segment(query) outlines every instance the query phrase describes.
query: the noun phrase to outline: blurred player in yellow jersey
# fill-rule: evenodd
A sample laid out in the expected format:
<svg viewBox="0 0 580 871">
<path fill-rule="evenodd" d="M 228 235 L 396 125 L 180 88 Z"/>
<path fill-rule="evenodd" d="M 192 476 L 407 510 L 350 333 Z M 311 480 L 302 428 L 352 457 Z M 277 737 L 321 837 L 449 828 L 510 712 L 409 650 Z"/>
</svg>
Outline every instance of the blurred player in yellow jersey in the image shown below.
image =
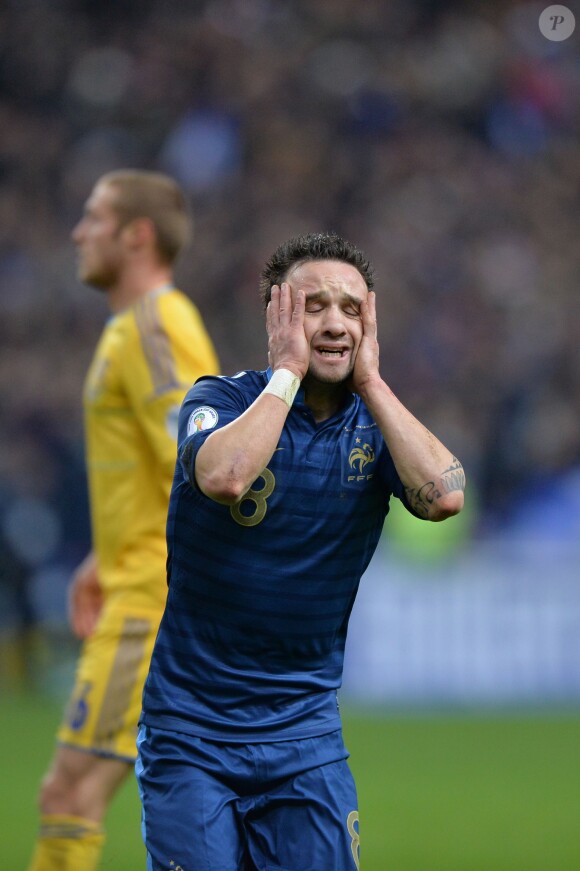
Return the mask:
<svg viewBox="0 0 580 871">
<path fill-rule="evenodd" d="M 196 308 L 173 284 L 173 263 L 190 236 L 190 222 L 184 198 L 175 181 L 159 173 L 122 170 L 105 175 L 96 183 L 72 236 L 78 250 L 80 279 L 106 293 L 112 315 L 103 332 L 86 379 L 84 397 L 87 459 L 93 541 L 93 550 L 75 572 L 70 590 L 70 613 L 73 630 L 84 641 L 70 703 L 58 733 L 58 746 L 40 792 L 41 829 L 29 871 L 93 871 L 98 865 L 104 839 L 103 819 L 111 799 L 133 768 L 142 689 L 166 595 L 166 555 L 165 524 L 176 455 L 176 420 L 184 393 L 200 375 L 218 373 L 215 351 Z"/>
</svg>

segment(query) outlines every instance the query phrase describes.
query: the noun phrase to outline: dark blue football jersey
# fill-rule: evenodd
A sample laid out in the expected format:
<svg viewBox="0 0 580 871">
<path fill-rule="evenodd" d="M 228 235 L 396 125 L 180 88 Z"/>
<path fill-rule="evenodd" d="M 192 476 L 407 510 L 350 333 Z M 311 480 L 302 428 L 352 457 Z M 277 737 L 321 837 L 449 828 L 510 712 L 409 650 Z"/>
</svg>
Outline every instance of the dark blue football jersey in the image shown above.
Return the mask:
<svg viewBox="0 0 580 871">
<path fill-rule="evenodd" d="M 240 416 L 264 389 L 271 371 L 243 372 L 233 377 L 206 377 L 198 380 L 183 402 L 179 419 L 178 458 L 168 513 L 168 596 L 144 690 L 142 722 L 158 728 L 189 733 L 214 740 L 256 742 L 303 738 L 340 729 L 336 692 L 341 682 L 347 625 L 360 580 L 376 548 L 392 494 L 404 500 L 404 490 L 380 431 L 360 398 L 352 393 L 339 413 L 317 425 L 299 390 L 272 458 L 240 503 L 233 507 L 217 504 L 202 493 L 195 483 L 194 469 L 197 452 L 210 433 Z"/>
</svg>

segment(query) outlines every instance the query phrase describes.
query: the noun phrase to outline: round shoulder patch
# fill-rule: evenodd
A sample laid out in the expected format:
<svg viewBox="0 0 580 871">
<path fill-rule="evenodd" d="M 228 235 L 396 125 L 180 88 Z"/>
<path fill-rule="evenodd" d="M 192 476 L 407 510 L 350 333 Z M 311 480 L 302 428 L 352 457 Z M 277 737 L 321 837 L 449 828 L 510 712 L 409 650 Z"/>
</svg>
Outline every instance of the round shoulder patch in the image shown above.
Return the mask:
<svg viewBox="0 0 580 871">
<path fill-rule="evenodd" d="M 214 408 L 207 406 L 201 406 L 194 410 L 191 414 L 188 421 L 187 430 L 188 435 L 211 429 L 215 427 L 219 419 L 218 414 Z"/>
</svg>

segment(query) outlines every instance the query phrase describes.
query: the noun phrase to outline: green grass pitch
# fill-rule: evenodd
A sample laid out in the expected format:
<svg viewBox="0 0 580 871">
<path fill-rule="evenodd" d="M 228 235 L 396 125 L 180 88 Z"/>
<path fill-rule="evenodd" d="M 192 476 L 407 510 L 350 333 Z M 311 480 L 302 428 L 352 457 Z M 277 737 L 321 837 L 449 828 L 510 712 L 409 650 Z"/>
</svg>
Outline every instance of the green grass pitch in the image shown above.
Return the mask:
<svg viewBox="0 0 580 871">
<path fill-rule="evenodd" d="M 464 715 L 458 713 L 411 715 L 381 712 L 367 713 L 347 707 L 344 716 L 344 731 L 359 792 L 361 824 L 361 871 L 578 871 L 580 867 L 580 712 L 568 714 Z M 51 751 L 61 706 L 39 695 L 1 695 L 0 700 L 0 869 L 25 871 L 36 828 L 35 793 Z M 108 816 L 108 839 L 101 867 L 106 871 L 144 871 L 145 864 L 139 829 L 139 806 L 135 786 L 131 781 L 118 795 Z"/>
</svg>

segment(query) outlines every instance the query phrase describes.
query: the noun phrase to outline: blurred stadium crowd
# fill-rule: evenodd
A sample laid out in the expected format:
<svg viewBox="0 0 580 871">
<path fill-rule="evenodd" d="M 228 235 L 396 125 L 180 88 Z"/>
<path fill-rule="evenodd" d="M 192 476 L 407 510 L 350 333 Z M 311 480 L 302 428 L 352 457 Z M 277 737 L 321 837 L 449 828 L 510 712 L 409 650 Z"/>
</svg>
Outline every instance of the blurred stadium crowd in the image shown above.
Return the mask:
<svg viewBox="0 0 580 871">
<path fill-rule="evenodd" d="M 580 444 L 580 333 L 578 224 L 580 181 L 580 69 L 577 32 L 565 42 L 552 42 L 541 35 L 537 20 L 545 4 L 525 2 L 445 2 L 441 0 L 185 0 L 4 0 L 0 9 L 0 409 L 0 602 L 16 603 L 20 620 L 33 622 L 49 590 L 44 614 L 89 544 L 82 448 L 81 383 L 107 311 L 97 292 L 78 286 L 70 234 L 93 182 L 103 171 L 122 166 L 158 168 L 175 175 L 191 195 L 197 235 L 179 270 L 180 285 L 196 300 L 215 340 L 224 372 L 265 365 L 266 340 L 256 286 L 261 265 L 280 241 L 299 232 L 334 229 L 362 247 L 376 266 L 383 375 L 408 407 L 458 453 L 468 472 L 471 498 L 478 503 L 476 535 L 537 524 L 555 535 L 578 536 Z"/>
</svg>

